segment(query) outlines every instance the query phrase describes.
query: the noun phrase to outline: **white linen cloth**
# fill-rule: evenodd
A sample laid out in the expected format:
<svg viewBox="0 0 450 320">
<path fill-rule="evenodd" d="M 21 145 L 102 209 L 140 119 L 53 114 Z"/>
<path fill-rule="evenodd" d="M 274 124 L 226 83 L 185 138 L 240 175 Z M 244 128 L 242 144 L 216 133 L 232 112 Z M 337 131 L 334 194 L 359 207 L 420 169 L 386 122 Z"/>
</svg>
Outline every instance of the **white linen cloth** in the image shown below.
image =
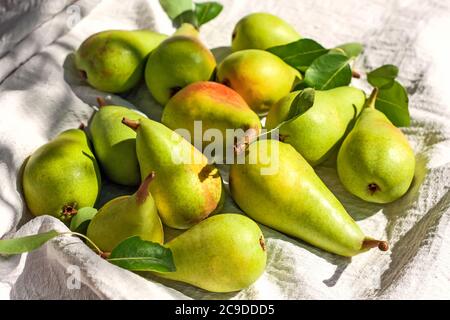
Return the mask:
<svg viewBox="0 0 450 320">
<path fill-rule="evenodd" d="M 364 55 L 357 62 L 356 69 L 363 72 L 387 63 L 395 64 L 400 67 L 400 81 L 407 87 L 410 97 L 411 126 L 403 129 L 417 154 L 417 167 L 412 188 L 405 197 L 389 205 L 370 204 L 356 199 L 344 190 L 337 177 L 333 158 L 318 167 L 317 172 L 337 196 L 366 233 L 390 241 L 390 250 L 385 253 L 374 250 L 349 259 L 336 256 L 262 226 L 267 241 L 268 261 L 265 273 L 254 285 L 239 292 L 224 294 L 209 293 L 191 286 L 145 275 L 141 276 L 107 263 L 75 237 L 61 237 L 51 241 L 36 251 L 18 256 L 0 257 L 0 299 L 38 299 L 43 298 L 66 299 L 157 299 L 186 298 L 279 299 L 347 299 L 450 298 L 450 93 L 448 83 L 450 44 L 446 39 L 446 33 L 450 28 L 450 3 L 434 0 L 412 0 L 396 1 L 386 0 L 294 1 L 282 0 L 260 1 L 222 1 L 224 9 L 219 17 L 201 28 L 201 37 L 210 48 L 226 47 L 230 45 L 231 32 L 236 22 L 248 12 L 265 11 L 278 15 L 293 24 L 304 37 L 310 37 L 329 47 L 352 41 L 363 42 L 366 48 Z M 68 32 L 50 45 L 40 48 L 33 57 L 13 72 L 0 86 L 0 236 L 17 237 L 55 229 L 67 231 L 66 227 L 56 219 L 46 216 L 33 219 L 26 209 L 20 191 L 20 168 L 24 159 L 38 147 L 64 130 L 87 122 L 94 110 L 95 98 L 101 93 L 82 82 L 74 69 L 72 53 L 86 37 L 101 30 L 148 28 L 168 34 L 174 30 L 156 0 L 139 0 L 126 2 L 118 0 L 103 0 L 83 19 Z M 111 96 L 112 102 L 136 107 L 155 119 L 159 119 L 162 109 L 155 104 L 142 84 L 125 97 Z M 78 266 L 82 283 L 80 289 L 70 289 L 68 269 L 71 265 Z M 107 184 L 103 191 L 102 203 L 115 195 L 131 191 Z M 227 201 L 226 211 L 239 212 L 232 202 Z M 213 50 L 218 55 L 223 55 L 227 48 Z M 361 80 L 355 83 L 367 89 Z"/>
</svg>

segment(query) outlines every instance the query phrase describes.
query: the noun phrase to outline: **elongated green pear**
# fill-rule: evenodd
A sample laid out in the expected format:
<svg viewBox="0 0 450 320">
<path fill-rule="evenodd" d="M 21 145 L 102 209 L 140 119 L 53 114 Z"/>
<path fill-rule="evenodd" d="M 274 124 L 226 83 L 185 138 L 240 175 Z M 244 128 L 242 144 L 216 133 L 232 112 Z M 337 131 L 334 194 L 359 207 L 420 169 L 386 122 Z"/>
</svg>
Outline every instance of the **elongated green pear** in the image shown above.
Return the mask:
<svg viewBox="0 0 450 320">
<path fill-rule="evenodd" d="M 139 185 L 141 178 L 140 176 L 139 165 L 136 154 L 136 135 L 135 131 L 123 125 L 120 121 L 125 117 L 134 120 L 145 117 L 145 116 L 130 109 L 119 106 L 107 106 L 103 99 L 99 99 L 99 111 L 94 115 L 89 128 L 91 133 L 93 144 L 97 158 L 103 170 L 108 178 L 112 181 L 119 184 L 131 186 Z"/>
<path fill-rule="evenodd" d="M 67 222 L 76 213 L 78 208 L 94 206 L 101 187 L 101 179 L 97 162 L 90 148 L 88 139 L 85 132 L 80 129 L 71 129 L 61 133 L 51 141 L 37 149 L 29 158 L 25 165 L 22 181 L 25 200 L 31 213 L 37 216 L 47 214 L 53 216 Z"/>
<path fill-rule="evenodd" d="M 340 180 L 348 191 L 366 201 L 378 203 L 389 203 L 403 196 L 409 188 L 414 177 L 415 165 L 415 155 L 407 139 L 401 131 L 392 124 L 384 114 L 373 107 L 377 91 L 374 91 L 367 106 L 361 113 L 353 129 L 345 139 L 339 151 L 337 161 L 337 167 Z"/>
<path fill-rule="evenodd" d="M 259 49 L 264 50 L 271 47 L 287 44 L 299 40 L 301 37 L 292 26 L 285 21 L 278 17 L 268 13 L 252 13 L 242 18 L 235 26 L 232 36 L 232 50 L 235 51 L 247 49 Z"/>
<path fill-rule="evenodd" d="M 95 88 L 103 91 L 115 93 L 121 93 L 127 91 L 135 86 L 143 77 L 145 64 L 148 56 L 152 50 L 158 46 L 168 36 L 147 30 L 136 30 L 132 31 L 122 30 L 109 30 L 94 34 L 85 40 L 80 46 L 75 55 L 75 63 L 77 68 L 89 84 Z"/>
<path fill-rule="evenodd" d="M 199 135 L 204 149 L 210 142 L 203 138 L 203 133 L 208 130 L 215 129 L 219 130 L 224 140 L 223 156 L 228 151 L 232 152 L 235 141 L 233 135 L 227 140 L 227 129 L 242 129 L 248 137 L 249 141 L 253 140 L 261 131 L 261 124 L 258 116 L 248 106 L 241 96 L 233 90 L 221 84 L 213 82 L 197 82 L 187 86 L 170 99 L 164 109 L 161 122 L 173 130 L 178 129 L 187 129 L 192 137 Z M 201 121 L 201 132 L 196 133 L 195 121 Z M 200 132 L 200 127 L 196 129 Z"/>
<path fill-rule="evenodd" d="M 251 108 L 257 113 L 261 114 L 266 112 L 279 100 L 288 94 L 291 90 L 297 78 L 301 78 L 300 73 L 296 70 L 288 65 L 278 57 L 267 51 L 252 49 L 235 52 L 226 57 L 218 67 L 217 74 L 218 81 L 230 87 L 240 94 Z"/>
<path fill-rule="evenodd" d="M 222 202 L 222 181 L 218 169 L 209 164 L 205 156 L 179 134 L 171 130 L 162 124 L 152 120 L 142 118 L 137 121 L 124 118 L 123 123 L 137 131 L 136 144 L 136 150 L 142 178 L 154 170 L 156 177 L 150 187 L 151 194 L 154 198 L 160 216 L 164 224 L 173 228 L 186 229 L 190 227 L 204 219 L 216 210 L 220 209 Z"/>
<path fill-rule="evenodd" d="M 299 238 L 313 245 L 328 251 L 344 256 L 353 256 L 377 245 L 382 250 L 387 250 L 387 242 L 374 240 L 365 236 L 359 227 L 336 198 L 315 173 L 313 169 L 299 153 L 290 145 L 274 140 L 261 140 L 253 143 L 249 146 L 245 164 L 232 164 L 230 172 L 230 188 L 233 198 L 244 212 L 257 221 L 270 227 L 294 237 Z"/>
<path fill-rule="evenodd" d="M 266 249 L 263 235 L 257 224 L 245 216 L 237 214 L 219 214 L 206 219 L 169 242 L 165 245 L 172 251 L 176 272 L 158 273 L 157 275 L 170 279 L 184 282 L 212 292 L 231 292 L 246 288 L 256 281 L 264 271 L 266 263 Z"/>
<path fill-rule="evenodd" d="M 279 129 L 280 136 L 284 139 L 283 141 L 290 144 L 313 166 L 317 165 L 324 161 L 342 140 L 352 124 L 361 111 L 365 101 L 365 95 L 363 91 L 352 87 L 339 87 L 325 91 L 315 91 L 315 97 L 313 106 L 294 120 L 283 125 Z M 296 91 L 291 93 L 276 103 L 267 115 L 266 126 L 268 130 L 273 129 L 287 118 L 291 104 L 300 91 Z"/>
<path fill-rule="evenodd" d="M 93 218 L 89 225 L 87 232 L 87 236 L 104 252 L 110 252 L 122 241 L 132 236 L 139 236 L 144 240 L 160 243 L 164 241 L 163 229 L 154 201 L 149 191 L 149 186 L 155 176 L 152 171 L 143 181 L 138 190 L 132 195 L 118 197 L 111 200 L 104 205 Z"/>
<path fill-rule="evenodd" d="M 197 36 L 198 34 L 190 25 L 184 24 L 175 34 L 160 44 L 149 57 L 146 67 L 145 74 L 146 83 L 149 90 L 153 96 L 160 104 L 165 105 L 174 94 L 182 88 L 191 83 L 208 80 L 212 77 L 216 64 L 215 58 L 208 48 L 203 45 Z"/>
</svg>

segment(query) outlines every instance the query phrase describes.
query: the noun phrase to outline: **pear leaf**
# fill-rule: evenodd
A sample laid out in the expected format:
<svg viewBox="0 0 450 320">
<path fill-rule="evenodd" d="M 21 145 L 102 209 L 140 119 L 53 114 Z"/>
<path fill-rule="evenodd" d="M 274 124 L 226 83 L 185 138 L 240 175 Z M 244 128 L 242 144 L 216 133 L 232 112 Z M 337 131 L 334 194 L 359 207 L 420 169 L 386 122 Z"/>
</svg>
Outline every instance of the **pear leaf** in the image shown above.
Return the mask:
<svg viewBox="0 0 450 320">
<path fill-rule="evenodd" d="M 410 125 L 410 117 L 408 107 L 408 96 L 406 91 L 404 87 L 398 82 L 394 80 L 394 81 L 391 87 L 379 89 L 379 93 L 375 102 L 375 108 L 385 114 L 388 119 L 397 127 L 405 127 Z"/>
<path fill-rule="evenodd" d="M 301 71 L 305 71 L 311 64 L 315 59 L 327 53 L 329 51 L 321 45 L 315 41 L 311 39 L 304 38 L 297 41 L 284 45 L 277 46 L 269 48 L 266 50 L 279 57 L 288 64 L 293 67 Z"/>
<path fill-rule="evenodd" d="M 349 63 L 349 58 L 341 54 L 329 53 L 319 57 L 313 61 L 310 67 L 306 71 L 304 81 L 308 86 L 320 90 L 328 90 L 337 87 L 350 85 L 352 77 L 352 72 Z"/>
<path fill-rule="evenodd" d="M 161 6 L 168 16 L 172 21 L 184 12 L 188 11 L 192 11 L 194 7 L 192 0 L 159 0 Z"/>
<path fill-rule="evenodd" d="M 80 233 L 85 234 L 87 230 L 87 228 L 90 222 L 96 214 L 97 213 L 97 209 L 90 207 L 86 207 L 79 209 L 77 213 L 72 217 L 70 225 L 70 229 L 71 231 Z"/>
<path fill-rule="evenodd" d="M 297 95 L 291 104 L 288 114 L 286 118 L 280 126 L 284 124 L 290 123 L 303 114 L 309 109 L 313 106 L 315 97 L 315 90 L 311 88 L 306 88 Z"/>
<path fill-rule="evenodd" d="M 176 270 L 171 250 L 157 243 L 143 240 L 138 236 L 132 236 L 119 243 L 112 251 L 108 259 L 108 261 L 118 266 L 129 270 L 136 271 L 172 272 Z"/>
<path fill-rule="evenodd" d="M 51 231 L 34 235 L 17 238 L 0 240 L 0 254 L 9 255 L 18 254 L 35 250 L 42 246 L 46 242 L 61 234 L 55 230 L 51 230 Z"/>
<path fill-rule="evenodd" d="M 399 71 L 397 66 L 388 64 L 380 67 L 372 71 L 367 74 L 367 80 L 371 85 L 380 89 L 387 88 L 391 87 L 394 83 L 394 82 L 397 77 Z"/>
<path fill-rule="evenodd" d="M 357 57 L 363 52 L 364 48 L 362 44 L 361 43 L 353 42 L 351 43 L 346 43 L 338 46 L 334 49 L 337 49 L 341 51 L 349 58 L 355 58 Z"/>
<path fill-rule="evenodd" d="M 195 13 L 197 21 L 198 27 L 210 21 L 218 16 L 221 12 L 224 6 L 217 2 L 204 2 L 202 3 L 196 3 L 195 6 Z"/>
</svg>

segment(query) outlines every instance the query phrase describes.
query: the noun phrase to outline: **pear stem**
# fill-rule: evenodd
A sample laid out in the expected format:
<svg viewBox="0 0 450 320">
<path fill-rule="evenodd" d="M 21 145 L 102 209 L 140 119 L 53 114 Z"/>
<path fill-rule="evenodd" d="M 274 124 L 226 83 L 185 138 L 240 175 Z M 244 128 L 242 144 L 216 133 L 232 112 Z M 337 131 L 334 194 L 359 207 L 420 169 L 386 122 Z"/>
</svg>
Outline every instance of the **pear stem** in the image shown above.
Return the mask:
<svg viewBox="0 0 450 320">
<path fill-rule="evenodd" d="M 139 127 L 140 125 L 139 121 L 132 120 L 125 117 L 122 119 L 122 123 L 124 124 L 130 128 L 136 131 Z"/>
<path fill-rule="evenodd" d="M 85 129 L 86 125 L 82 122 L 81 122 L 78 128 L 78 129 L 83 130 Z"/>
<path fill-rule="evenodd" d="M 378 88 L 374 88 L 369 97 L 366 103 L 366 107 L 369 108 L 375 109 L 375 102 L 377 98 L 379 91 L 379 89 Z"/>
<path fill-rule="evenodd" d="M 361 74 L 355 70 L 352 70 L 352 77 L 358 79 L 362 78 L 361 77 Z"/>
<path fill-rule="evenodd" d="M 147 198 L 149 195 L 149 185 L 151 182 L 155 177 L 155 172 L 153 171 L 151 171 L 141 184 L 139 188 L 136 193 L 136 196 L 138 204 L 142 204 Z"/>
<path fill-rule="evenodd" d="M 387 251 L 389 248 L 388 242 L 386 241 L 377 240 L 369 239 L 365 239 L 362 244 L 362 249 L 369 249 L 377 247 L 382 251 Z"/>
<path fill-rule="evenodd" d="M 101 108 L 107 105 L 106 100 L 102 97 L 97 97 L 96 100 L 99 108 Z"/>
</svg>

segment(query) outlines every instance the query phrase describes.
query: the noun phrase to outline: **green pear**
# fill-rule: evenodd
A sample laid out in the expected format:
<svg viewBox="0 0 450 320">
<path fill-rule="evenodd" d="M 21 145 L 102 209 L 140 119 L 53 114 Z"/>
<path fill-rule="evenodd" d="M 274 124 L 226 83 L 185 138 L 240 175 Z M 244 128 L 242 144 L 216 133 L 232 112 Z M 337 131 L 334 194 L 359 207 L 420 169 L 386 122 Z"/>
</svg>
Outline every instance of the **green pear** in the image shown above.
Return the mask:
<svg viewBox="0 0 450 320">
<path fill-rule="evenodd" d="M 48 214 L 67 222 L 76 213 L 78 208 L 94 206 L 101 187 L 101 179 L 97 162 L 90 148 L 86 133 L 80 129 L 71 129 L 61 133 L 51 141 L 37 149 L 29 158 L 24 167 L 22 182 L 25 200 L 31 213 L 37 216 Z"/>
<path fill-rule="evenodd" d="M 389 203 L 403 196 L 408 190 L 414 177 L 415 165 L 415 155 L 407 139 L 401 131 L 391 123 L 383 113 L 375 109 L 373 105 L 376 96 L 376 92 L 371 96 L 371 100 L 366 108 L 364 108 L 353 129 L 345 139 L 339 151 L 337 161 L 337 168 L 340 180 L 349 192 L 368 202 L 381 203 Z"/>
<path fill-rule="evenodd" d="M 160 104 L 165 105 L 174 94 L 182 88 L 191 83 L 208 80 L 212 77 L 216 64 L 215 58 L 209 49 L 202 44 L 193 28 L 188 25 L 183 25 L 175 34 L 163 42 L 153 51 L 148 60 L 145 71 L 145 78 L 147 86 L 152 95 Z"/>
<path fill-rule="evenodd" d="M 249 49 L 235 52 L 226 57 L 218 67 L 217 74 L 218 81 L 230 87 L 240 94 L 251 108 L 259 114 L 265 113 L 279 100 L 288 94 L 291 90 L 297 79 L 302 77 L 299 72 L 285 63 L 282 59 L 266 51 L 253 49 Z"/>
<path fill-rule="evenodd" d="M 282 19 L 269 13 L 252 13 L 242 18 L 235 26 L 232 36 L 232 50 L 235 51 L 249 49 L 259 49 L 264 50 L 276 46 L 287 44 L 299 40 L 301 37 L 292 26 Z"/>
<path fill-rule="evenodd" d="M 140 176 L 139 165 L 136 154 L 136 135 L 135 131 L 123 125 L 120 121 L 125 117 L 134 120 L 145 117 L 141 114 L 127 108 L 119 106 L 107 106 L 104 101 L 100 99 L 99 111 L 94 115 L 89 128 L 91 133 L 93 144 L 97 158 L 103 170 L 111 181 L 122 185 L 133 186 L 139 185 L 141 178 Z"/>
<path fill-rule="evenodd" d="M 337 199 L 316 174 L 313 169 L 303 157 L 290 145 L 274 140 L 263 140 L 253 143 L 248 147 L 245 164 L 232 164 L 230 171 L 230 190 L 233 198 L 242 210 L 255 220 L 274 229 L 307 242 L 324 250 L 344 256 L 353 256 L 377 245 L 382 250 L 387 250 L 387 242 L 374 240 L 365 236 L 359 227 Z"/>
<path fill-rule="evenodd" d="M 142 178 L 154 170 L 156 177 L 150 187 L 151 194 L 154 198 L 160 216 L 164 224 L 170 227 L 178 229 L 187 229 L 205 218 L 215 211 L 220 209 L 222 202 L 222 181 L 218 169 L 209 164 L 205 156 L 180 135 L 158 122 L 142 118 L 137 121 L 124 118 L 123 123 L 137 131 L 136 144 L 136 150 Z"/>
<path fill-rule="evenodd" d="M 284 142 L 291 144 L 312 166 L 319 164 L 325 160 L 342 140 L 354 121 L 361 111 L 365 101 L 365 95 L 363 91 L 352 87 L 339 87 L 325 91 L 315 91 L 315 97 L 313 106 L 304 113 L 292 121 L 282 125 L 279 129 L 279 133 Z M 267 129 L 271 130 L 281 123 L 287 118 L 291 104 L 300 91 L 296 91 L 291 93 L 277 102 L 267 115 L 266 124 Z"/>
<path fill-rule="evenodd" d="M 103 252 L 110 252 L 122 241 L 132 236 L 139 236 L 144 240 L 160 243 L 163 243 L 164 237 L 162 224 L 158 215 L 155 203 L 149 191 L 149 186 L 155 176 L 152 171 L 143 181 L 138 190 L 132 195 L 122 196 L 112 199 L 103 206 L 94 217 L 88 226 L 87 235 Z"/>
<path fill-rule="evenodd" d="M 150 52 L 160 44 L 168 36 L 147 30 L 136 30 L 132 31 L 120 30 L 109 30 L 94 34 L 85 40 L 76 52 L 75 57 L 75 63 L 77 68 L 90 85 L 97 89 L 108 92 L 115 93 L 122 93 L 136 86 L 138 82 L 142 79 L 146 60 Z"/>
<path fill-rule="evenodd" d="M 189 131 L 191 137 L 196 136 L 194 121 L 201 121 L 202 131 L 200 134 L 204 149 L 210 142 L 202 138 L 203 134 L 206 130 L 215 129 L 219 130 L 224 141 L 223 155 L 226 155 L 228 150 L 232 154 L 235 141 L 234 136 L 230 136 L 227 141 L 227 129 L 233 130 L 240 129 L 246 132 L 249 141 L 253 140 L 261 131 L 261 124 L 258 116 L 248 106 L 241 96 L 233 90 L 221 84 L 213 82 L 197 82 L 187 86 L 172 97 L 167 104 L 164 109 L 161 122 L 173 130 L 178 129 L 185 129 Z"/>
<path fill-rule="evenodd" d="M 256 281 L 264 271 L 266 263 L 266 249 L 263 235 L 257 224 L 245 216 L 237 214 L 219 214 L 206 219 L 169 242 L 165 246 L 171 250 L 176 268 L 176 272 L 157 273 L 158 276 L 187 283 L 212 292 L 232 292 L 246 288 Z"/>
</svg>

